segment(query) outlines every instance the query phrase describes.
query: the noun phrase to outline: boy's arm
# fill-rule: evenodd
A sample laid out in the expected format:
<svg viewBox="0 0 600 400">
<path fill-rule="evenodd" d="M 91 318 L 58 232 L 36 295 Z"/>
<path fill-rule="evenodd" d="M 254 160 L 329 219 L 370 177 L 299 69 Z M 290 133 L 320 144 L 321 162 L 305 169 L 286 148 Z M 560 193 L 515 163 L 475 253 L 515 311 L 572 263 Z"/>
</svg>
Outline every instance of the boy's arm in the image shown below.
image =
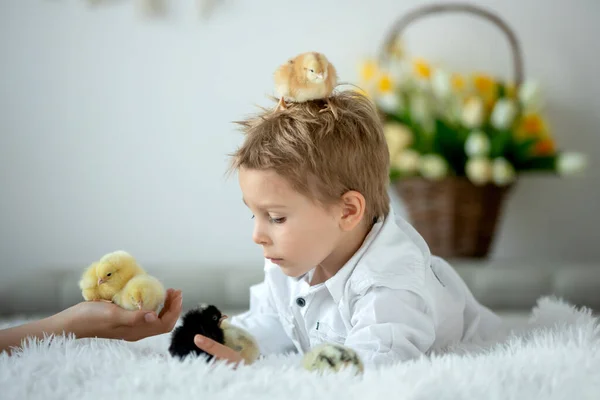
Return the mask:
<svg viewBox="0 0 600 400">
<path fill-rule="evenodd" d="M 352 327 L 344 344 L 357 352 L 365 364 L 372 365 L 379 365 L 403 361 L 416 358 L 428 351 L 435 340 L 435 330 L 433 318 L 426 313 L 426 304 L 422 297 L 411 291 L 392 289 L 385 287 L 373 287 L 356 302 L 352 317 Z"/>
<path fill-rule="evenodd" d="M 265 279 L 265 281 L 250 288 L 250 309 L 246 312 L 231 318 L 231 323 L 244 329 L 253 335 L 257 342 L 262 355 L 294 351 L 295 347 L 290 339 L 285 332 L 280 322 L 276 308 L 274 304 L 271 292 Z"/>
</svg>

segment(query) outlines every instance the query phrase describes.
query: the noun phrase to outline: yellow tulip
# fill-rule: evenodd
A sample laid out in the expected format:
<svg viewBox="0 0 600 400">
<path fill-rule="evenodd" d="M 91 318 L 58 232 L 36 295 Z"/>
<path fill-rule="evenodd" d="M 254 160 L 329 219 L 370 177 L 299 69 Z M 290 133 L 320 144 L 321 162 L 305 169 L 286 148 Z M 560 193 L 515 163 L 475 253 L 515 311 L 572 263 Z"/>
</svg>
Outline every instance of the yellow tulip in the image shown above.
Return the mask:
<svg viewBox="0 0 600 400">
<path fill-rule="evenodd" d="M 394 84 L 392 80 L 390 75 L 386 73 L 381 73 L 378 79 L 377 87 L 379 91 L 379 92 L 384 93 L 390 92 L 394 89 Z"/>
<path fill-rule="evenodd" d="M 459 92 L 461 92 L 465 90 L 466 86 L 466 82 L 463 76 L 459 74 L 456 73 L 451 76 L 451 85 L 454 91 Z"/>
<path fill-rule="evenodd" d="M 511 99 L 515 99 L 517 95 L 517 92 L 516 87 L 514 83 L 507 83 L 505 86 L 506 97 L 510 98 Z"/>
<path fill-rule="evenodd" d="M 556 149 L 554 140 L 550 138 L 545 138 L 535 144 L 533 154 L 542 156 L 547 155 L 551 155 L 555 153 Z"/>
<path fill-rule="evenodd" d="M 422 58 L 418 58 L 413 61 L 413 70 L 415 74 L 418 78 L 424 79 L 428 79 L 431 77 L 432 71 L 430 66 L 428 62 Z"/>
<path fill-rule="evenodd" d="M 517 136 L 528 137 L 534 137 L 543 136 L 548 133 L 547 125 L 540 115 L 536 113 L 529 113 L 525 114 L 519 123 L 517 130 Z"/>
<path fill-rule="evenodd" d="M 367 61 L 363 62 L 360 68 L 360 75 L 362 80 L 367 82 L 373 79 L 376 75 L 378 71 L 378 67 L 377 63 L 373 60 L 365 60 Z"/>
<path fill-rule="evenodd" d="M 475 88 L 477 92 L 483 96 L 489 96 L 493 94 L 495 95 L 496 88 L 496 84 L 494 80 L 491 76 L 483 74 L 476 74 L 473 78 L 473 83 Z"/>
</svg>

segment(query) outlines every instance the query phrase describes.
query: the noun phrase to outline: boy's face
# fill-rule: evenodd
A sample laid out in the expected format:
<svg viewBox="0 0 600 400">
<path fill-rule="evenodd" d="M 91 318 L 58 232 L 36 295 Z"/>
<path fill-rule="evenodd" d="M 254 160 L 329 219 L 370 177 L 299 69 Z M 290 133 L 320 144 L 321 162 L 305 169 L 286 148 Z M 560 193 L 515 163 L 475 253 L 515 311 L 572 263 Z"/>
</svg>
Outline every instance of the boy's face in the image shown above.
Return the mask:
<svg viewBox="0 0 600 400">
<path fill-rule="evenodd" d="M 239 182 L 243 195 L 243 200 L 254 215 L 253 241 L 263 247 L 263 256 L 279 266 L 287 276 L 298 277 L 327 260 L 334 252 L 340 241 L 342 234 L 339 224 L 342 209 L 334 206 L 330 210 L 316 204 L 308 198 L 296 192 L 285 179 L 272 170 L 261 170 L 241 168 L 239 172 Z"/>
</svg>

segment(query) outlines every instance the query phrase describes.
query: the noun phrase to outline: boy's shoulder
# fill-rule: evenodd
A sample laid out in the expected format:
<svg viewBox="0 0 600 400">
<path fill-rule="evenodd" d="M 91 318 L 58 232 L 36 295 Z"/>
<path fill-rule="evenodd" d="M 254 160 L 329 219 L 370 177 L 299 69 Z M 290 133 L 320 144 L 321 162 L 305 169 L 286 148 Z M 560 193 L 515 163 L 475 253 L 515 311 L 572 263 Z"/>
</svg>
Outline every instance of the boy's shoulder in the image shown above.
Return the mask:
<svg viewBox="0 0 600 400">
<path fill-rule="evenodd" d="M 364 244 L 354 256 L 358 256 L 354 267 L 349 275 L 347 284 L 352 292 L 363 294 L 370 288 L 374 286 L 381 286 L 399 289 L 419 290 L 425 283 L 426 270 L 429 266 L 431 261 L 430 251 L 426 243 L 413 227 L 391 211 L 383 221 L 375 225 L 365 240 Z"/>
</svg>

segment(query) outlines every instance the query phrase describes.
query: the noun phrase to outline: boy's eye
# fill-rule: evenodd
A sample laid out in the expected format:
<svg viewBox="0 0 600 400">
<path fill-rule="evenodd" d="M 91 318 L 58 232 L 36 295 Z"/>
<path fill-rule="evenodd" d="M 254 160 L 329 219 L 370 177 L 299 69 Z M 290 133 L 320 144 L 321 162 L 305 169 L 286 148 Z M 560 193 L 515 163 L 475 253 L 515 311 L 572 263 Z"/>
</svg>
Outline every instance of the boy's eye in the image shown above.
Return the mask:
<svg viewBox="0 0 600 400">
<path fill-rule="evenodd" d="M 285 222 L 286 220 L 286 218 L 285 217 L 277 218 L 273 218 L 269 217 L 270 222 L 277 224 L 281 224 Z"/>
</svg>

